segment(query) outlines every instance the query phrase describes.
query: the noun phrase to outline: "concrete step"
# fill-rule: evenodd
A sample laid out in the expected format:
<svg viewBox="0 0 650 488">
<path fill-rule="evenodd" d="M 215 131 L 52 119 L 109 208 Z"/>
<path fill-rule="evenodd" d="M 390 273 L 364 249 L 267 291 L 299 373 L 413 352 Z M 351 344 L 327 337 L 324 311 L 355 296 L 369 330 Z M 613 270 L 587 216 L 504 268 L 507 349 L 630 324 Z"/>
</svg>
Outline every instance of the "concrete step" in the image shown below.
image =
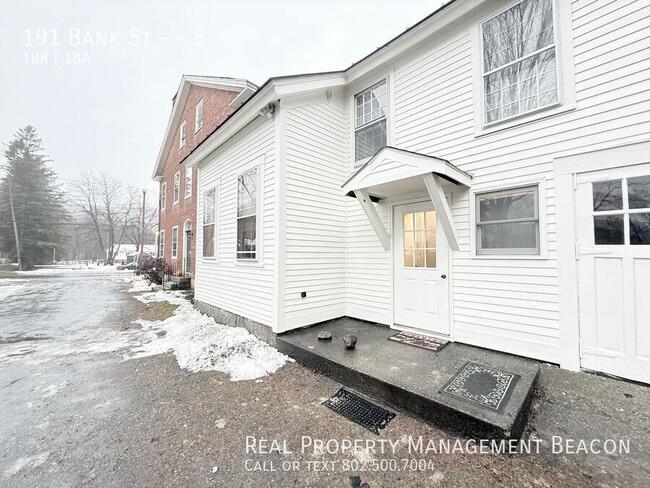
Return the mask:
<svg viewBox="0 0 650 488">
<path fill-rule="evenodd" d="M 473 438 L 520 438 L 525 426 L 530 403 L 539 371 L 539 365 L 533 360 L 457 343 L 450 343 L 438 353 L 387 339 L 399 332 L 384 326 L 348 318 L 343 318 L 277 336 L 276 347 L 305 366 L 390 406 L 428 421 L 453 433 Z M 509 397 L 502 400 L 498 411 L 469 400 L 440 391 L 456 373 L 463 369 L 468 362 L 519 376 Z M 356 348 L 350 351 L 345 349 L 342 339 L 345 334 L 354 334 L 359 338 Z M 332 332 L 333 339 L 329 342 L 318 341 L 317 336 L 320 331 Z"/>
</svg>

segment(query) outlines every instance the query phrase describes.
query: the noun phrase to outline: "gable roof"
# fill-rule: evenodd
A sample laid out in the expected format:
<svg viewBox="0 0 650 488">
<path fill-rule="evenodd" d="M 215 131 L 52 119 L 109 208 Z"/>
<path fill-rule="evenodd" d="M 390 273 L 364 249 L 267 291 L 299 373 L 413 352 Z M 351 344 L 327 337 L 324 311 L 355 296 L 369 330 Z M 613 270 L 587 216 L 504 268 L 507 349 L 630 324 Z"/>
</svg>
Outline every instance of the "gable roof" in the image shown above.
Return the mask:
<svg viewBox="0 0 650 488">
<path fill-rule="evenodd" d="M 229 91 L 233 91 L 239 93 L 231 105 L 238 103 L 234 107 L 237 107 L 253 95 L 257 89 L 256 85 L 247 80 L 237 78 L 209 76 L 183 75 L 178 88 L 172 99 L 173 104 L 168 123 L 152 177 L 154 179 L 159 178 L 162 174 L 166 158 L 173 139 L 175 128 L 180 120 L 187 99 L 192 86 L 197 86 Z"/>
<path fill-rule="evenodd" d="M 308 78 L 321 77 L 326 78 L 331 77 L 336 80 L 332 85 L 320 87 L 323 89 L 342 85 L 350 82 L 362 75 L 368 70 L 372 69 L 372 64 L 392 59 L 401 53 L 420 43 L 425 39 L 457 18 L 462 17 L 465 13 L 486 0 L 449 0 L 439 8 L 363 58 L 357 61 L 344 70 L 301 74 L 273 77 L 267 79 L 255 93 L 248 99 L 183 159 L 181 163 L 191 167 L 218 147 L 251 120 L 247 115 L 257 116 L 261 108 L 281 97 L 282 93 L 274 88 L 282 85 L 285 89 L 291 84 L 301 84 Z M 298 88 L 291 94 L 306 93 Z M 448 12 L 446 24 L 442 20 Z M 449 8 L 454 6 L 459 8 Z M 382 61 L 382 57 L 387 58 Z M 237 125 L 238 121 L 242 124 Z"/>
</svg>

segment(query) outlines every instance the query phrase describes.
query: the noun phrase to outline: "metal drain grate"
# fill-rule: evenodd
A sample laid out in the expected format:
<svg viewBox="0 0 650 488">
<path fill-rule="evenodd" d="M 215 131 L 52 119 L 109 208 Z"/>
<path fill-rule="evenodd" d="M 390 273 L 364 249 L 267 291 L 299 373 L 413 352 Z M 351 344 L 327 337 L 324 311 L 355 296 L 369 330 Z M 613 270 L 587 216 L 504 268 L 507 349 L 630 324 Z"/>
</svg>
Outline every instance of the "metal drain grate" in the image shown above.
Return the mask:
<svg viewBox="0 0 650 488">
<path fill-rule="evenodd" d="M 396 414 L 386 410 L 342 388 L 337 393 L 321 404 L 344 417 L 376 434 L 379 434 L 379 429 L 385 428 L 392 419 L 395 418 Z"/>
</svg>

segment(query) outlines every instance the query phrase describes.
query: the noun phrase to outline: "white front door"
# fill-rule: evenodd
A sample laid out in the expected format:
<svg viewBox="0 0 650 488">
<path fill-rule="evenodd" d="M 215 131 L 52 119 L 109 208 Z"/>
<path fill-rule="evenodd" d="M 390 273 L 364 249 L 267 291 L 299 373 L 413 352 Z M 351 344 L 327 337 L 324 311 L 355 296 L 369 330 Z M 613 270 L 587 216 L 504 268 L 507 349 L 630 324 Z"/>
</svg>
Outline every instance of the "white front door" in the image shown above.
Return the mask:
<svg viewBox="0 0 650 488">
<path fill-rule="evenodd" d="M 442 335 L 449 335 L 449 293 L 448 280 L 449 268 L 448 264 L 449 256 L 448 244 L 431 203 L 394 206 L 394 322 L 397 327 L 401 326 L 427 333 Z"/>
<path fill-rule="evenodd" d="M 618 168 L 579 175 L 576 188 L 577 242 L 581 366 L 588 369 L 600 371 L 650 384 L 650 163 L 623 168 Z"/>
</svg>

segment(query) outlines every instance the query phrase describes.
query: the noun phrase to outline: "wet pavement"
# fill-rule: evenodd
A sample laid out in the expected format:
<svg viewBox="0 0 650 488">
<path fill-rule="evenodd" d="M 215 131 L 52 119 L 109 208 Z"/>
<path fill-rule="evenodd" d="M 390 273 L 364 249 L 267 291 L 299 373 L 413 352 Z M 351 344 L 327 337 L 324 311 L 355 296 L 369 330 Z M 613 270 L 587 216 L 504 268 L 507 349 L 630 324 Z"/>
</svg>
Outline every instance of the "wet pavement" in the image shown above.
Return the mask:
<svg viewBox="0 0 650 488">
<path fill-rule="evenodd" d="M 137 341 L 137 329 L 130 323 L 137 318 L 155 319 L 155 304 L 142 304 L 123 291 L 119 276 L 65 276 L 0 282 L 0 487 L 157 486 L 281 487 L 286 486 L 347 487 L 349 475 L 358 475 L 372 487 L 419 486 L 637 487 L 648 486 L 650 459 L 648 453 L 650 392 L 645 386 L 583 374 L 569 373 L 550 366 L 543 366 L 527 437 L 539 440 L 543 453 L 532 455 L 508 455 L 456 452 L 449 454 L 409 451 L 409 439 L 453 443 L 457 438 L 401 413 L 377 437 L 331 412 L 319 403 L 339 389 L 338 384 L 294 363 L 261 380 L 233 382 L 219 372 L 190 373 L 179 368 L 173 354 L 124 361 L 126 353 Z M 628 439 L 630 453 L 551 453 L 553 435 L 567 439 Z M 351 453 L 340 450 L 345 441 L 373 442 Z M 392 441 L 397 451 L 380 452 L 377 441 Z M 331 441 L 328 448 L 314 449 L 318 440 Z"/>
</svg>

